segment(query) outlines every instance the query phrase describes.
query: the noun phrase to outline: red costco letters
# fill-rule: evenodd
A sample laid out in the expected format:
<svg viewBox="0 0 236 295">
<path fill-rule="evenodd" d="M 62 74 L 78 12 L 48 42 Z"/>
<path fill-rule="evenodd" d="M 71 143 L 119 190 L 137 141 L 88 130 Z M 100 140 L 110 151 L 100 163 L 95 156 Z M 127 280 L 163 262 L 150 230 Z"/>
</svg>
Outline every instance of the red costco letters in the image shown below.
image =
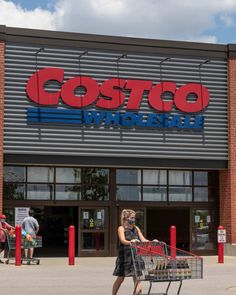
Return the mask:
<svg viewBox="0 0 236 295">
<path fill-rule="evenodd" d="M 144 80 L 129 80 L 114 78 L 105 80 L 100 86 L 94 78 L 86 76 L 77 76 L 66 81 L 61 85 L 61 90 L 53 93 L 45 91 L 44 86 L 47 81 L 57 81 L 63 83 L 64 77 L 64 70 L 57 68 L 46 68 L 32 74 L 27 83 L 26 91 L 30 100 L 40 105 L 51 106 L 58 105 L 60 97 L 67 106 L 78 108 L 82 108 L 94 103 L 100 108 L 105 109 L 116 109 L 123 105 L 125 100 L 125 95 L 123 90 L 129 90 L 129 95 L 126 110 L 138 110 L 143 97 L 144 91 L 148 91 L 148 102 L 151 107 L 160 112 L 170 112 L 174 104 L 181 112 L 190 113 L 202 111 L 209 103 L 209 90 L 200 83 L 189 83 L 182 86 L 177 89 L 175 82 L 162 82 L 153 86 L 152 81 Z M 162 99 L 163 92 L 169 92 L 173 94 L 173 100 L 167 101 Z M 86 91 L 83 96 L 79 96 L 75 95 L 75 89 L 82 86 Z M 193 93 L 197 98 L 193 101 L 188 101 L 188 95 Z"/>
</svg>

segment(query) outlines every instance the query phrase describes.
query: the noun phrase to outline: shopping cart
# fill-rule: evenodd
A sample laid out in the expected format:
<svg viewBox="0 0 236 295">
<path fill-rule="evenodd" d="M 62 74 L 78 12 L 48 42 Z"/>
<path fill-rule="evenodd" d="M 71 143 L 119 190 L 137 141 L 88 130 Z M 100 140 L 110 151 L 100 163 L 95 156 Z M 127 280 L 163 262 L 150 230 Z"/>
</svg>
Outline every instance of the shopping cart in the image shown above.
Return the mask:
<svg viewBox="0 0 236 295">
<path fill-rule="evenodd" d="M 8 264 L 10 260 L 14 260 L 15 259 L 14 255 L 15 253 L 16 245 L 15 236 L 9 236 L 7 233 L 6 235 L 6 253 L 5 255 L 7 259 L 6 260 L 6 264 Z M 35 238 L 32 244 L 32 241 L 27 240 L 24 238 L 21 239 L 21 249 L 40 248 L 42 247 L 42 237 L 40 236 L 36 236 L 36 240 Z M 30 264 L 32 263 L 35 264 L 40 264 L 40 259 L 38 258 L 31 258 L 33 259 L 27 258 L 23 258 L 21 259 L 21 263 L 27 262 L 25 263 Z M 14 249 L 14 253 L 13 251 Z"/>
<path fill-rule="evenodd" d="M 133 294 L 135 294 L 137 286 L 140 281 L 149 281 L 149 287 L 147 295 L 150 294 L 160 294 L 167 295 L 172 282 L 179 282 L 177 293 L 179 295 L 181 290 L 183 280 L 195 279 L 199 279 L 203 278 L 203 259 L 200 257 L 193 254 L 167 245 L 163 242 L 138 242 L 134 243 L 131 243 L 131 249 L 132 257 L 134 268 L 134 272 L 136 279 L 136 283 Z M 158 282 L 168 282 L 167 288 L 164 293 L 150 293 L 152 288 L 152 284 Z"/>
</svg>

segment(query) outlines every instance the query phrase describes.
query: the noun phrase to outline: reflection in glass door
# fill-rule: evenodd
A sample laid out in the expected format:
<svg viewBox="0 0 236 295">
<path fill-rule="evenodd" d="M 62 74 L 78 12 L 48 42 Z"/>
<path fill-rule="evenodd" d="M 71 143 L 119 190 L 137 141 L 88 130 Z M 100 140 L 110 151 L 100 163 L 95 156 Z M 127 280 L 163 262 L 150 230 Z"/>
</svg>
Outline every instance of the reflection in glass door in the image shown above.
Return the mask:
<svg viewBox="0 0 236 295">
<path fill-rule="evenodd" d="M 192 250 L 197 251 L 195 250 L 199 251 L 214 250 L 216 247 L 216 234 L 214 210 L 193 210 L 192 229 Z"/>
<path fill-rule="evenodd" d="M 103 256 L 108 255 L 108 227 L 107 208 L 80 208 L 79 218 L 80 222 L 79 227 L 79 256 Z"/>
</svg>

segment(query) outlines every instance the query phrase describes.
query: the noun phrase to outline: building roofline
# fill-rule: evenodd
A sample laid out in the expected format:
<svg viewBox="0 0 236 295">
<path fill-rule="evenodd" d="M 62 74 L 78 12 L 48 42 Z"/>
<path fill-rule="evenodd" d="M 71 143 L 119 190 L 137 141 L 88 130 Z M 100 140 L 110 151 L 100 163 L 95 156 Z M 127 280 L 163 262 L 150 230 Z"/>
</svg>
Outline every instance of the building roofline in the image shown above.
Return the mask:
<svg viewBox="0 0 236 295">
<path fill-rule="evenodd" d="M 129 37 L 114 36 L 90 34 L 44 30 L 31 29 L 8 27 L 0 24 L 0 39 L 4 40 L 7 42 L 27 43 L 53 46 L 86 47 L 101 49 L 114 50 L 114 44 L 116 50 L 131 52 L 156 53 L 168 55 L 169 54 L 187 56 L 193 56 L 217 58 L 225 59 L 229 56 L 236 56 L 236 45 L 213 44 L 209 43 L 203 43 L 184 41 L 161 40 Z"/>
</svg>

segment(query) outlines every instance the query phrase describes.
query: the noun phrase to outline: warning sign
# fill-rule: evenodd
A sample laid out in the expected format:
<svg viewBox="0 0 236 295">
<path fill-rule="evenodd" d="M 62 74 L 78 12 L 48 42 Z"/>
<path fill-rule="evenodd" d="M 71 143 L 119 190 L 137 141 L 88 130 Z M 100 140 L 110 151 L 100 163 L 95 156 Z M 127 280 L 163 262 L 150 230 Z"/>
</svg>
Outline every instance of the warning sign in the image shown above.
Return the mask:
<svg viewBox="0 0 236 295">
<path fill-rule="evenodd" d="M 15 226 L 18 225 L 22 225 L 22 223 L 24 219 L 24 218 L 29 216 L 28 214 L 29 208 L 25 207 L 16 207 L 15 210 Z"/>
<path fill-rule="evenodd" d="M 226 230 L 224 229 L 219 229 L 218 232 L 218 236 L 217 234 L 218 238 L 218 243 L 226 243 Z"/>
</svg>

